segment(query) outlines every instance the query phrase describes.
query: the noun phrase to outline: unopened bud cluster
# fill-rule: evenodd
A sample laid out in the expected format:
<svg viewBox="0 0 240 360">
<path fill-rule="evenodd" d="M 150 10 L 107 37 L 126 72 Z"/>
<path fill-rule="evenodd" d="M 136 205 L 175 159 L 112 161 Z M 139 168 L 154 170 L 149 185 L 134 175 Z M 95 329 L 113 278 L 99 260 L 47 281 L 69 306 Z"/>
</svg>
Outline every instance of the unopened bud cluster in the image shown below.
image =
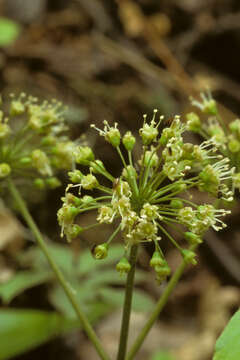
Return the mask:
<svg viewBox="0 0 240 360">
<path fill-rule="evenodd" d="M 55 188 L 61 185 L 60 181 L 56 176 L 57 171 L 62 169 L 71 170 L 75 168 L 75 164 L 79 155 L 77 146 L 70 140 L 66 134 L 67 129 L 63 116 L 65 109 L 61 103 L 55 100 L 41 102 L 35 97 L 21 93 L 18 98 L 11 94 L 9 107 L 7 111 L 4 111 L 2 105 L 0 112 L 0 181 L 3 183 L 10 175 L 14 180 L 20 176 L 30 181 L 37 189 Z"/>
<path fill-rule="evenodd" d="M 232 182 L 233 180 L 233 188 L 240 190 L 240 119 L 236 119 L 227 124 L 224 122 L 219 113 L 216 101 L 213 98 L 210 92 L 206 94 L 201 94 L 201 102 L 191 98 L 192 105 L 196 107 L 204 114 L 208 115 L 207 121 L 202 121 L 197 113 L 193 112 L 186 114 L 187 128 L 191 131 L 197 133 L 206 139 L 210 139 L 217 147 L 219 152 L 229 159 L 230 165 L 235 171 L 230 176 Z"/>
<path fill-rule="evenodd" d="M 155 270 L 157 280 L 161 282 L 170 274 L 170 270 L 160 246 L 163 237 L 168 239 L 177 247 L 186 263 L 196 264 L 194 247 L 200 243 L 203 235 L 210 227 L 217 231 L 225 227 L 221 217 L 228 214 L 227 210 L 217 209 L 211 204 L 196 205 L 192 200 L 189 191 L 193 188 L 208 193 L 213 198 L 218 196 L 220 191 L 224 200 L 231 201 L 233 193 L 226 183 L 233 175 L 234 171 L 230 166 L 228 159 L 219 154 L 216 144 L 211 140 L 205 141 L 199 145 L 184 142 L 183 133 L 189 129 L 189 123 L 183 123 L 179 116 L 175 116 L 171 123 L 164 127 L 164 123 L 162 115 L 156 120 L 158 111 L 154 110 L 152 119 L 148 124 L 146 116 L 139 131 L 140 140 L 136 139 L 134 135 L 128 130 L 122 137 L 116 122 L 113 127 L 105 121 L 103 130 L 92 125 L 119 154 L 119 160 L 122 164 L 122 172 L 119 178 L 114 178 L 101 161 L 96 160 L 93 153 L 89 147 L 80 147 L 78 151 L 78 163 L 86 166 L 86 173 L 75 170 L 69 173 L 71 182 L 68 186 L 62 207 L 58 213 L 58 220 L 63 232 L 69 241 L 78 235 L 79 231 L 74 231 L 76 218 L 80 214 L 87 211 L 96 211 L 96 223 L 92 226 L 101 226 L 101 224 L 113 224 L 115 228 L 114 232 L 104 244 L 97 245 L 92 252 L 97 259 L 103 259 L 108 255 L 109 245 L 117 234 L 121 234 L 124 244 L 124 252 L 123 257 L 117 265 L 117 269 L 121 274 L 128 273 L 131 267 L 128 258 L 129 249 L 133 246 L 146 242 L 155 242 L 155 251 L 150 262 L 151 267 Z M 168 226 L 178 226 L 185 243 L 183 247 L 174 240 L 167 230 Z M 142 153 L 139 159 L 133 160 L 132 154 L 136 141 L 142 141 Z M 197 116 L 191 115 L 191 120 L 195 129 L 200 125 Z M 73 195 L 68 191 L 74 187 L 79 187 L 79 196 Z M 109 186 L 100 183 L 98 175 L 104 176 L 108 182 Z M 207 104 L 205 99 L 206 111 L 215 112 L 209 108 L 213 104 Z M 98 196 L 89 195 L 93 189 L 92 195 L 98 193 Z M 123 148 L 127 156 L 122 152 Z"/>
</svg>

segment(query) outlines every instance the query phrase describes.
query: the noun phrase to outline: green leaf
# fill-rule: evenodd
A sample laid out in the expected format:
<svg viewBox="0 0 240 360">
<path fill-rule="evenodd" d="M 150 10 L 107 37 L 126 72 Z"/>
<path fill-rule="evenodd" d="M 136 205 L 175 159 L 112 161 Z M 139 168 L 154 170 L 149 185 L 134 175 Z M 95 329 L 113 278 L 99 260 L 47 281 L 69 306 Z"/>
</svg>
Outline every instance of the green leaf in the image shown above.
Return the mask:
<svg viewBox="0 0 240 360">
<path fill-rule="evenodd" d="M 25 352 L 57 336 L 80 326 L 79 322 L 73 321 L 65 318 L 55 312 L 47 312 L 35 310 L 4 309 L 3 309 L 0 309 L 0 337 L 1 341 L 0 352 L 0 360 L 6 360 Z"/>
<path fill-rule="evenodd" d="M 133 301 L 132 306 L 133 310 L 141 312 L 149 311 L 153 308 L 154 304 L 153 300 L 145 293 L 141 290 L 135 289 L 133 295 Z M 117 307 L 121 307 L 123 306 L 124 298 L 124 290 L 119 289 L 103 288 L 104 289 L 99 289 L 99 292 L 103 300 L 113 306 Z"/>
<path fill-rule="evenodd" d="M 167 353 L 169 352 L 161 351 L 162 350 L 158 351 L 151 357 L 151 360 L 174 360 L 174 359 L 171 354 Z"/>
<path fill-rule="evenodd" d="M 0 46 L 2 47 L 7 46 L 11 44 L 16 40 L 19 35 L 20 31 L 20 26 L 14 22 L 6 18 L 0 17 Z"/>
<path fill-rule="evenodd" d="M 233 316 L 225 328 L 223 332 L 216 342 L 215 352 L 213 360 L 239 360 L 240 358 L 240 310 L 238 310 Z"/>
<path fill-rule="evenodd" d="M 19 272 L 15 275 L 8 281 L 2 284 L 0 284 L 0 296 L 5 304 L 8 303 L 15 297 L 27 289 L 41 284 L 47 281 L 53 277 L 52 273 L 44 271 L 43 272 L 21 271 L 23 272 Z"/>
</svg>

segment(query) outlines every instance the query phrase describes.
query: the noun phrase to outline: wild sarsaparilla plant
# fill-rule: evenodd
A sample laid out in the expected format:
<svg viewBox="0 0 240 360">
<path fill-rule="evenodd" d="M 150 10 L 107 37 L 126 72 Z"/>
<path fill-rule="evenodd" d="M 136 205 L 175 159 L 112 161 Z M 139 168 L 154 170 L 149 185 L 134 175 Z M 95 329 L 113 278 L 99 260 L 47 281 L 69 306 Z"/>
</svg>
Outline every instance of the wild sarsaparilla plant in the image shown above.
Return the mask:
<svg viewBox="0 0 240 360">
<path fill-rule="evenodd" d="M 64 109 L 63 105 L 55 100 L 50 102 L 46 101 L 41 102 L 35 97 L 27 96 L 23 93 L 18 97 L 11 96 L 9 108 L 7 111 L 0 110 L 0 188 L 4 190 L 8 189 L 14 200 L 19 210 L 35 237 L 65 293 L 72 305 L 82 325 L 95 347 L 101 359 L 109 359 L 102 347 L 96 334 L 87 318 L 76 299 L 74 291 L 59 268 L 52 255 L 42 235 L 32 217 L 27 207 L 26 203 L 18 189 L 18 184 L 26 183 L 28 186 L 32 185 L 38 189 L 50 188 L 54 188 L 61 185 L 60 181 L 57 176 L 60 170 L 74 170 L 76 166 L 78 147 L 77 143 L 70 140 L 67 131 L 68 129 L 64 120 Z"/>
<path fill-rule="evenodd" d="M 70 183 L 67 187 L 62 207 L 58 212 L 58 221 L 69 242 L 88 228 L 77 224 L 75 219 L 83 213 L 89 211 L 96 211 L 96 222 L 89 227 L 99 226 L 103 224 L 113 224 L 115 228 L 111 236 L 102 244 L 96 245 L 92 251 L 95 259 L 102 259 L 106 257 L 111 243 L 117 234 L 121 234 L 123 242 L 123 256 L 116 265 L 116 269 L 122 274 L 127 274 L 126 288 L 118 355 L 118 360 L 133 359 L 147 334 L 164 306 L 182 274 L 188 264 L 196 264 L 196 248 L 202 242 L 203 234 L 211 227 L 216 231 L 220 230 L 226 226 L 221 218 L 229 213 L 229 210 L 214 208 L 214 198 L 218 198 L 220 193 L 224 200 L 233 201 L 232 179 L 235 175 L 235 168 L 230 166 L 230 160 L 218 151 L 218 143 L 212 138 L 206 140 L 199 144 L 193 144 L 184 141 L 183 136 L 184 132 L 192 129 L 192 117 L 184 124 L 179 116 L 175 116 L 171 123 L 159 130 L 164 124 L 163 116 L 157 119 L 157 110 L 154 110 L 153 117 L 149 123 L 145 114 L 143 124 L 139 131 L 140 140 L 142 144 L 142 153 L 139 159 L 133 159 L 133 149 L 137 140 L 129 131 L 122 136 L 116 123 L 112 126 L 105 120 L 103 129 L 99 129 L 92 125 L 118 153 L 122 168 L 121 175 L 117 179 L 108 171 L 102 161 L 96 158 L 90 147 L 86 146 L 79 147 L 77 151 L 77 162 L 88 169 L 84 173 L 76 169 L 69 172 Z M 143 242 L 153 242 L 155 247 L 150 263 L 156 274 L 156 279 L 160 284 L 170 275 L 171 270 L 165 258 L 161 245 L 162 237 L 168 239 L 179 251 L 182 257 L 182 262 L 169 281 L 153 312 L 127 355 L 126 354 L 131 304 L 138 250 Z M 202 192 L 208 193 L 211 201 L 200 205 L 195 203 L 190 192 L 194 188 Z M 167 230 L 173 226 L 179 226 L 179 231 L 182 232 L 183 243 L 179 244 Z M 103 185 L 98 180 L 99 174 L 109 180 L 109 186 Z M 69 191 L 76 186 L 79 191 L 78 196 Z M 92 197 L 91 190 L 97 195 Z"/>
<path fill-rule="evenodd" d="M 219 140 L 214 136 L 209 136 L 200 144 L 194 144 L 183 141 L 184 131 L 195 131 L 199 123 L 195 115 L 188 116 L 187 123 L 182 123 L 179 116 L 175 116 L 171 124 L 164 126 L 163 116 L 157 119 L 157 113 L 155 109 L 150 123 L 144 115 L 143 125 L 139 130 L 140 139 L 136 139 L 130 131 L 122 136 L 116 123 L 113 127 L 105 121 L 103 129 L 98 129 L 92 125 L 117 151 L 122 167 L 119 177 L 115 178 L 106 168 L 101 160 L 96 159 L 91 148 L 70 140 L 64 120 L 64 108 L 58 101 L 41 102 L 36 98 L 22 94 L 18 97 L 12 96 L 10 103 L 9 110 L 0 112 L 0 175 L 1 189 L 8 189 L 22 215 L 27 223 L 77 314 L 85 331 L 94 345 L 101 359 L 105 360 L 109 359 L 92 327 L 76 299 L 74 291 L 58 267 L 27 207 L 18 187 L 23 181 L 39 189 L 59 187 L 58 171 L 68 170 L 71 183 L 67 187 L 61 208 L 58 212 L 58 218 L 62 231 L 69 242 L 87 229 L 104 224 L 110 224 L 115 227 L 112 235 L 102 244 L 96 245 L 92 250 L 94 257 L 99 260 L 108 256 L 109 247 L 117 234 L 121 234 L 123 245 L 123 253 L 115 267 L 121 275 L 127 274 L 124 308 L 118 354 L 118 359 L 133 359 L 154 322 L 163 308 L 187 265 L 196 263 L 196 248 L 202 241 L 203 234 L 211 227 L 217 231 L 226 226 L 221 218 L 230 211 L 214 207 L 214 199 L 220 196 L 227 201 L 233 201 L 233 185 L 237 186 L 235 169 L 232 165 L 232 158 Z M 168 239 L 179 251 L 182 257 L 182 262 L 171 277 L 153 311 L 130 351 L 126 354 L 135 269 L 139 248 L 143 242 L 153 242 L 156 247 L 149 264 L 155 271 L 157 282 L 162 283 L 172 273 L 161 247 L 162 238 Z M 96 211 L 96 223 L 86 227 L 77 224 L 77 217 L 88 211 Z M 210 203 L 196 204 L 190 192 L 194 188 L 209 195 Z M 179 226 L 179 230 L 182 234 L 183 242 L 179 244 L 169 232 L 170 226 Z M 133 152 L 136 141 L 142 141 L 142 153 L 139 159 L 133 159 Z M 107 179 L 109 187 L 100 183 L 99 174 Z M 235 122 L 230 130 L 236 138 L 238 134 Z M 76 168 L 77 164 L 85 166 L 87 171 L 82 172 Z M 73 193 L 74 187 L 78 189 L 77 195 Z M 237 148 L 234 144 L 229 150 Z M 211 99 L 203 99 L 205 103 Z"/>
</svg>

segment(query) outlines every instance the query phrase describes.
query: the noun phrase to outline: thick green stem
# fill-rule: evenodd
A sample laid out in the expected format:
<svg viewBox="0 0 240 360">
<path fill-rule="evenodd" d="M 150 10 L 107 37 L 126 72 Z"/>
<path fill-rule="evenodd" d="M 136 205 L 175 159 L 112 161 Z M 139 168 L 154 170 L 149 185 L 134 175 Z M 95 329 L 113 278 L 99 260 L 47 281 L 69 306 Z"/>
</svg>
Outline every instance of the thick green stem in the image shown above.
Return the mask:
<svg viewBox="0 0 240 360">
<path fill-rule="evenodd" d="M 50 266 L 55 274 L 65 293 L 73 307 L 81 323 L 83 328 L 92 342 L 98 354 L 102 360 L 109 360 L 109 358 L 103 349 L 101 344 L 95 332 L 86 316 L 82 311 L 77 301 L 73 290 L 70 285 L 65 278 L 58 266 L 55 262 L 54 259 L 50 253 L 46 244 L 38 228 L 30 214 L 26 205 L 21 195 L 16 187 L 10 179 L 8 182 L 8 187 L 12 196 L 16 202 L 17 206 L 26 222 L 33 233 L 36 239 L 38 244 L 46 257 Z"/>
<path fill-rule="evenodd" d="M 135 341 L 126 358 L 127 360 L 131 360 L 135 358 L 135 356 L 145 339 L 153 325 L 156 320 L 166 304 L 169 298 L 169 297 L 175 288 L 185 269 L 187 265 L 185 261 L 183 260 L 171 278 L 155 307 L 155 308 Z M 190 250 L 194 251 L 197 245 L 193 245 L 190 249 Z"/>
<path fill-rule="evenodd" d="M 131 309 L 134 280 L 137 256 L 138 245 L 134 245 L 131 249 L 130 258 L 131 269 L 129 273 L 128 274 L 126 285 L 125 294 L 124 306 L 123 310 L 122 321 L 120 339 L 118 353 L 117 360 L 124 360 L 126 355 L 128 337 L 129 327 Z"/>
</svg>

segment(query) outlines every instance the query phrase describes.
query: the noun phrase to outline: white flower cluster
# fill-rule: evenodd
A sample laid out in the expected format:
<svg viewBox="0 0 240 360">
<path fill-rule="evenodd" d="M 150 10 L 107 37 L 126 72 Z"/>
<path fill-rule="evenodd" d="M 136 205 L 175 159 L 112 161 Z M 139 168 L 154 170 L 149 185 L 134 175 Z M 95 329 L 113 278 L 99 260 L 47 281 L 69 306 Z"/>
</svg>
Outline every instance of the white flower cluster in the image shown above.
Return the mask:
<svg viewBox="0 0 240 360">
<path fill-rule="evenodd" d="M 215 209 L 211 204 L 207 204 L 203 205 L 200 205 L 196 210 L 191 207 L 185 207 L 179 210 L 178 217 L 179 221 L 183 224 L 187 226 L 189 230 L 195 234 L 201 235 L 207 230 L 211 227 L 216 231 L 218 231 L 226 227 L 226 224 L 218 217 L 221 217 L 231 213 L 231 211 L 222 209 Z"/>
<path fill-rule="evenodd" d="M 54 176 L 60 169 L 70 170 L 75 168 L 76 157 L 77 153 L 77 145 L 69 139 L 67 135 L 64 133 L 67 129 L 63 116 L 65 109 L 61 102 L 57 102 L 56 100 L 40 102 L 36 97 L 28 96 L 24 93 L 21 93 L 18 98 L 11 94 L 10 106 L 6 116 L 2 110 L 0 112 L 0 137 L 1 141 L 0 148 L 0 177 L 3 182 L 7 176 L 18 177 L 19 175 L 32 182 L 37 189 L 54 188 L 61 185 L 60 180 Z"/>
<path fill-rule="evenodd" d="M 59 221 L 69 240 L 77 235 L 78 231 L 74 227 L 74 217 L 79 213 L 90 210 L 97 210 L 97 223 L 93 226 L 99 226 L 104 223 L 116 225 L 116 229 L 105 243 L 94 248 L 94 256 L 98 259 L 106 257 L 108 248 L 114 237 L 120 232 L 124 240 L 125 256 L 116 268 L 121 272 L 127 272 L 130 267 L 125 253 L 133 246 L 148 241 L 154 242 L 156 250 L 151 265 L 158 274 L 157 278 L 161 280 L 168 276 L 170 271 L 160 247 L 159 240 L 163 237 L 168 238 L 188 263 L 196 264 L 195 255 L 190 249 L 183 249 L 172 237 L 167 231 L 166 226 L 180 225 L 180 232 L 183 226 L 187 228 L 188 232 L 183 232 L 182 237 L 188 242 L 189 246 L 200 243 L 202 235 L 211 227 L 217 231 L 226 226 L 219 217 L 227 215 L 229 211 L 215 209 L 213 205 L 209 204 L 198 206 L 191 201 L 191 197 L 187 191 L 192 188 L 198 189 L 218 198 L 220 194 L 223 199 L 231 201 L 234 196 L 227 182 L 232 186 L 232 178 L 234 174 L 234 168 L 231 168 L 229 160 L 218 153 L 216 142 L 211 139 L 205 141 L 199 145 L 184 142 L 183 133 L 189 128 L 189 124 L 183 124 L 179 116 L 175 116 L 170 124 L 160 131 L 160 127 L 163 117 L 156 121 L 157 111 L 154 110 L 153 117 L 148 125 L 145 115 L 143 125 L 139 131 L 142 144 L 142 153 L 139 159 L 133 162 L 132 152 L 137 139 L 129 131 L 122 137 L 117 124 L 112 127 L 105 121 L 103 130 L 99 129 L 92 125 L 117 151 L 123 167 L 120 178 L 116 179 L 107 171 L 103 163 L 95 158 L 89 147 L 79 147 L 78 163 L 87 166 L 90 172 L 86 176 L 77 169 L 69 174 L 71 181 L 77 185 L 71 185 L 67 188 L 76 186 L 80 189 L 101 191 L 101 196 L 95 198 L 89 204 L 81 204 L 85 196 L 78 198 L 81 205 L 65 202 L 59 212 Z M 101 174 L 111 183 L 110 187 L 101 185 L 97 179 L 97 174 Z M 197 127 L 200 123 L 191 115 L 191 126 Z M 128 157 L 127 161 L 121 150 L 121 146 L 125 147 Z M 235 182 L 240 182 L 236 177 Z M 183 192 L 186 196 L 180 196 Z"/>
<path fill-rule="evenodd" d="M 112 223 L 115 217 L 121 217 L 121 229 L 123 233 L 126 243 L 130 246 L 137 243 L 145 241 L 153 241 L 160 240 L 160 237 L 157 235 L 158 231 L 156 220 L 157 219 L 161 220 L 161 216 L 158 212 L 158 207 L 149 203 L 145 203 L 142 208 L 139 215 L 132 209 L 131 198 L 132 193 L 130 189 L 129 185 L 126 181 L 120 180 L 114 189 L 110 207 L 105 205 L 99 208 L 99 213 L 97 219 L 100 223 L 106 223 L 108 224 Z"/>
</svg>

